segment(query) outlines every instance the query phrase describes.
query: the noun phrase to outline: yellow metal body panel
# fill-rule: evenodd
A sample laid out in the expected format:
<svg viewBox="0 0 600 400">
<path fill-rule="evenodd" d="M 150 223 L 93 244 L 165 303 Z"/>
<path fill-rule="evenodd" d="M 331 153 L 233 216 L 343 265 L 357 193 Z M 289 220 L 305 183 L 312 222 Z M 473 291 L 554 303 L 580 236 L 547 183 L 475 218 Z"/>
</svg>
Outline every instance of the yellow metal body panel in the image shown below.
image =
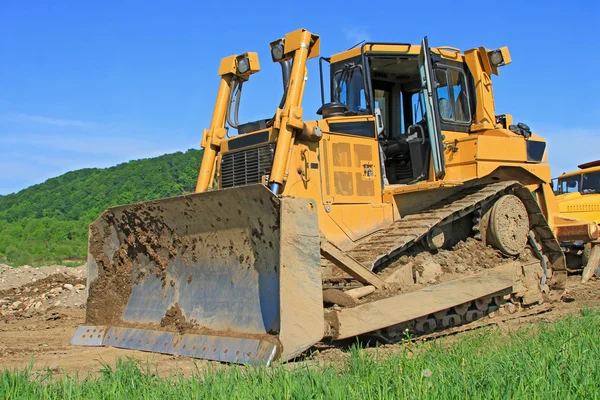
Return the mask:
<svg viewBox="0 0 600 400">
<path fill-rule="evenodd" d="M 309 59 L 319 56 L 320 50 L 320 36 L 312 34 L 304 29 L 298 29 L 298 30 L 288 33 L 282 41 L 284 42 L 284 52 L 288 54 L 296 51 L 305 45 L 309 51 L 307 57 Z"/>
<path fill-rule="evenodd" d="M 373 170 L 379 171 L 378 145 L 376 139 L 331 133 L 324 133 L 323 138 L 320 142 L 296 142 L 292 149 L 288 179 L 282 195 L 306 198 L 311 198 L 316 201 L 320 228 L 328 239 L 343 247 L 393 222 L 393 210 L 391 204 L 382 203 L 381 178 L 378 172 L 372 177 L 364 177 L 365 165 L 371 165 Z M 310 126 L 316 126 L 316 121 L 306 123 Z"/>
<path fill-rule="evenodd" d="M 557 196 L 557 198 L 561 215 L 593 222 L 600 224 L 600 194 L 582 194 L 578 192 L 576 193 L 569 193 Z"/>
<path fill-rule="evenodd" d="M 550 174 L 549 165 L 545 164 L 547 160 L 547 152 L 544 153 L 541 163 L 527 161 L 527 140 L 521 136 L 517 135 L 507 129 L 491 129 L 482 134 L 475 134 L 445 131 L 442 132 L 446 139 L 443 143 L 447 145 L 445 152 L 446 168 L 446 175 L 443 181 L 467 181 L 473 179 L 480 179 L 490 175 L 495 171 L 502 167 L 523 169 L 526 175 L 532 175 L 539 183 L 550 182 Z M 542 138 L 533 134 L 529 140 L 540 142 L 546 142 Z"/>
<path fill-rule="evenodd" d="M 321 166 L 320 176 L 323 186 L 322 201 L 328 211 L 326 216 L 332 219 L 345 233 L 351 241 L 357 240 L 371 233 L 375 230 L 393 222 L 391 210 L 391 205 L 382 204 L 381 177 L 379 162 L 379 146 L 376 138 L 368 138 L 332 133 L 324 133 L 323 139 L 319 142 Z"/>
<path fill-rule="evenodd" d="M 324 158 L 325 165 L 322 172 L 322 179 L 325 183 L 325 190 L 323 197 L 325 203 L 336 204 L 371 203 L 381 201 L 381 177 L 379 165 L 379 153 L 377 140 L 357 137 L 350 137 L 346 135 L 326 134 L 320 144 Z"/>
</svg>

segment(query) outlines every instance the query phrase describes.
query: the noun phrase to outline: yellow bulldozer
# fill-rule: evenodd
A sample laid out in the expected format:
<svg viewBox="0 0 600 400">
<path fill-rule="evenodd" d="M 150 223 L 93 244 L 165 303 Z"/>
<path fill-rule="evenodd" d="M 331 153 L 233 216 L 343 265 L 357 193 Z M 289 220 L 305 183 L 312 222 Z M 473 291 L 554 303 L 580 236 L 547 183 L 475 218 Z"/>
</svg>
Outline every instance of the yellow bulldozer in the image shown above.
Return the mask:
<svg viewBox="0 0 600 400">
<path fill-rule="evenodd" d="M 512 61 L 507 47 L 491 50 L 481 47 L 462 52 L 452 47 L 430 48 L 426 37 L 419 46 L 406 43 L 364 43 L 330 57 L 319 58 L 322 103 L 316 120 L 306 121 L 302 101 L 308 75 L 307 60 L 319 57 L 321 38 L 302 28 L 270 43 L 271 59 L 282 68 L 283 96 L 273 115 L 261 120 L 241 123 L 238 118 L 242 88 L 260 68 L 257 54 L 251 52 L 224 58 L 219 67 L 220 84 L 210 127 L 203 132 L 202 145 L 204 152 L 195 194 L 115 207 L 106 210 L 89 228 L 87 322 L 74 333 L 72 345 L 111 346 L 244 364 L 266 364 L 293 359 L 320 341 L 335 341 L 367 334 L 392 343 L 408 331 L 418 335 L 464 324 L 494 313 L 510 312 L 561 296 L 565 288 L 567 270 L 560 242 L 577 236 L 588 242 L 598 237 L 598 226 L 582 221 L 561 222 L 550 180 L 545 141 L 522 123 L 514 124 L 509 114 L 496 115 L 490 77 Z M 418 257 L 451 257 L 469 245 L 480 249 L 463 254 L 461 267 L 448 263 L 427 269 Z M 476 257 L 492 248 L 495 262 L 474 263 Z"/>
<path fill-rule="evenodd" d="M 569 218 L 588 221 L 600 224 L 600 160 L 597 160 L 578 165 L 579 170 L 563 174 L 552 180 L 554 191 L 557 197 L 560 212 L 564 217 Z M 587 243 L 580 239 L 569 242 L 562 243 L 567 256 L 567 263 L 574 268 L 581 266 L 585 267 L 582 274 L 582 282 L 586 282 L 595 274 L 600 276 L 600 245 L 598 241 Z"/>
</svg>

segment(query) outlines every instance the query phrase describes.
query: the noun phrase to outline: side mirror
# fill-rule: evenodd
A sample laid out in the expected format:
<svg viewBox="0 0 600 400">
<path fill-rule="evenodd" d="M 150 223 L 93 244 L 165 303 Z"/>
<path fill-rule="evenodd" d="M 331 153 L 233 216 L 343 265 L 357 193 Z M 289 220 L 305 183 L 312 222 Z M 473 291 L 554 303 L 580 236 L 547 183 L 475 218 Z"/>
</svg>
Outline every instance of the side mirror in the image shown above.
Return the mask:
<svg viewBox="0 0 600 400">
<path fill-rule="evenodd" d="M 376 120 L 377 134 L 378 136 L 383 133 L 385 127 L 384 126 L 383 118 L 382 113 L 380 108 L 375 108 L 374 112 L 375 120 Z"/>
</svg>

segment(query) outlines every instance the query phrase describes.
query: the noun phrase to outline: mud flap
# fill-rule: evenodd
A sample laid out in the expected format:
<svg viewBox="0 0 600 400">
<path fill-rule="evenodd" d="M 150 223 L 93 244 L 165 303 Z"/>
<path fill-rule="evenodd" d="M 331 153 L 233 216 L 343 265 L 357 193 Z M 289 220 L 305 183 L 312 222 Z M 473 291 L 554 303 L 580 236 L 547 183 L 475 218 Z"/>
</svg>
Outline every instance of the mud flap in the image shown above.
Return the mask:
<svg viewBox="0 0 600 400">
<path fill-rule="evenodd" d="M 298 355 L 322 338 L 324 326 L 317 213 L 314 201 L 309 199 L 279 198 L 262 185 L 247 186 L 123 206 L 107 209 L 90 227 L 88 262 L 88 296 L 85 326 L 79 328 L 70 342 L 75 345 L 105 345 L 237 363 L 268 364 L 275 359 L 287 360 Z M 91 341 L 88 334 L 95 329 L 99 332 Z"/>
</svg>

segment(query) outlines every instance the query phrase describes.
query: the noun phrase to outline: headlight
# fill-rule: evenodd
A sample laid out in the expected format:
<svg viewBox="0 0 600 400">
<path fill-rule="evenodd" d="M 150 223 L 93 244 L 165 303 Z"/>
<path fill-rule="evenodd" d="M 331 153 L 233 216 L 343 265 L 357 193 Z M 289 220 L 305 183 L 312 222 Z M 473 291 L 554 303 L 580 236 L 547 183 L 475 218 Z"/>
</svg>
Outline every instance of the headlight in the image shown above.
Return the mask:
<svg viewBox="0 0 600 400">
<path fill-rule="evenodd" d="M 284 56 L 284 49 L 283 45 L 280 43 L 272 46 L 271 51 L 272 59 L 275 61 L 280 61 Z"/>
<path fill-rule="evenodd" d="M 249 71 L 250 67 L 249 66 L 249 61 L 247 58 L 243 58 L 239 60 L 238 59 L 237 70 L 239 74 L 244 74 Z"/>
<path fill-rule="evenodd" d="M 496 51 L 491 52 L 490 59 L 491 63 L 496 66 L 497 66 L 503 63 L 503 58 L 502 54 L 500 50 L 496 50 Z"/>
</svg>

